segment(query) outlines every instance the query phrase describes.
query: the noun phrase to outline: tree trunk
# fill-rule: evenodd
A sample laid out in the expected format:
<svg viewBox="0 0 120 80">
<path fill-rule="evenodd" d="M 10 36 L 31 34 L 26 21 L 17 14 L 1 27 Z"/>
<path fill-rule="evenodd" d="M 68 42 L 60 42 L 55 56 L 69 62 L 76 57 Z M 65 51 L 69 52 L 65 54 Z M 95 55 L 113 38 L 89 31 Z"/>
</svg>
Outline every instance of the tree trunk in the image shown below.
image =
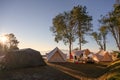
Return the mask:
<svg viewBox="0 0 120 80">
<path fill-rule="evenodd" d="M 120 51 L 120 47 L 119 42 L 117 38 L 115 33 L 113 31 L 112 33 L 114 38 L 116 42 L 118 48 Z"/>
<path fill-rule="evenodd" d="M 116 36 L 117 34 L 116 35 L 115 30 L 113 26 L 111 24 L 109 29 L 112 34 L 112 35 L 115 40 L 117 46 L 120 51 L 120 49 L 119 38 L 118 40 Z"/>
<path fill-rule="evenodd" d="M 120 49 L 120 26 L 119 29 L 119 43 L 118 41 L 119 45 L 119 51 Z"/>
<path fill-rule="evenodd" d="M 70 56 L 69 56 L 71 60 L 72 55 L 71 57 L 71 51 L 72 42 L 73 41 L 69 40 L 69 54 Z"/>
<path fill-rule="evenodd" d="M 106 43 L 104 43 L 103 47 L 104 45 L 104 51 L 106 51 Z"/>
<path fill-rule="evenodd" d="M 79 37 L 79 47 L 81 51 L 81 37 Z"/>
<path fill-rule="evenodd" d="M 79 47 L 81 51 L 81 44 L 82 38 L 81 31 L 81 27 L 80 22 L 78 27 L 78 31 L 79 43 Z"/>
<path fill-rule="evenodd" d="M 103 36 L 103 50 L 106 51 L 106 36 Z"/>
<path fill-rule="evenodd" d="M 99 46 L 100 44 L 100 49 L 103 50 L 105 49 L 103 47 L 100 43 Z"/>
<path fill-rule="evenodd" d="M 120 51 L 120 46 L 118 41 L 115 35 L 114 38 L 116 42 L 118 48 Z"/>
<path fill-rule="evenodd" d="M 71 42 L 69 45 L 69 54 L 71 54 Z"/>
</svg>

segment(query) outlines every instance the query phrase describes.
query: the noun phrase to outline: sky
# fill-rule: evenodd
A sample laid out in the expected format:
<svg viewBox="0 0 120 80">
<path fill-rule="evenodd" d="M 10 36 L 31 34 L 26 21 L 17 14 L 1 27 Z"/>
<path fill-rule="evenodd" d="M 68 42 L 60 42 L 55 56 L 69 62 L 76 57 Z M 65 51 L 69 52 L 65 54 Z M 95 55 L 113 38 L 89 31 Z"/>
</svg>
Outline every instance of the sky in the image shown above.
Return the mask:
<svg viewBox="0 0 120 80">
<path fill-rule="evenodd" d="M 60 13 L 63 13 L 64 11 L 68 11 L 72 10 L 73 7 L 78 5 L 82 5 L 87 7 L 87 10 L 90 16 L 91 15 L 93 17 L 93 21 L 92 22 L 94 30 L 98 30 L 96 29 L 101 25 L 98 23 L 98 19 L 100 19 L 100 15 L 104 15 L 111 11 L 113 9 L 113 5 L 115 2 L 115 0 L 0 0 L 0 34 L 10 33 L 14 33 L 19 42 L 20 42 L 18 46 L 20 49 L 25 48 L 31 48 L 42 52 L 43 51 L 51 50 L 55 48 L 55 47 L 59 47 L 61 49 L 68 50 L 68 45 L 64 45 L 64 43 L 62 42 L 57 43 L 54 41 L 54 37 L 52 32 L 50 31 L 50 27 L 54 25 L 52 25 L 52 20 L 54 17 Z M 88 43 L 82 46 L 82 49 L 86 49 L 87 48 L 94 52 L 98 51 L 99 49 L 99 47 L 96 43 L 92 38 L 93 37 L 87 37 Z M 117 48 L 114 42 L 115 42 L 113 38 L 112 37 L 108 37 L 107 44 L 107 49 L 108 51 L 117 50 Z M 77 47 L 79 47 L 77 39 L 76 42 L 74 42 L 72 47 L 73 49 Z"/>
</svg>

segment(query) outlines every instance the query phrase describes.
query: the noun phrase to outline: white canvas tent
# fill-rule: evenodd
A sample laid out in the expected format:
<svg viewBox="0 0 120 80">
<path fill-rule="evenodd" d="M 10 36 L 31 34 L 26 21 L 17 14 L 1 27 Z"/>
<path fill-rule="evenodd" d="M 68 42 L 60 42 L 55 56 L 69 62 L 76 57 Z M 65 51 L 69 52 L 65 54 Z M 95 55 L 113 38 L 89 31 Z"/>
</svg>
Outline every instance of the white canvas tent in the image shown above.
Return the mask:
<svg viewBox="0 0 120 80">
<path fill-rule="evenodd" d="M 112 56 L 106 51 L 102 50 L 101 49 L 98 53 L 94 54 L 93 59 L 94 61 L 99 62 L 108 62 L 112 61 Z"/>
<path fill-rule="evenodd" d="M 89 55 L 92 53 L 88 50 L 90 49 L 85 49 L 83 50 L 75 51 L 77 50 L 73 51 L 72 50 L 72 55 L 74 59 L 75 63 L 77 61 L 83 61 L 84 62 L 85 61 L 86 62 L 88 57 L 91 57 Z"/>
<path fill-rule="evenodd" d="M 46 54 L 47 58 L 47 61 L 50 62 L 66 62 L 66 56 L 67 58 L 66 54 L 65 54 L 57 47 L 50 52 Z"/>
<path fill-rule="evenodd" d="M 81 54 L 86 55 L 86 56 L 90 54 L 90 50 L 89 49 L 86 49 L 82 50 L 76 50 L 72 51 L 72 55 L 75 56 L 80 56 Z"/>
</svg>

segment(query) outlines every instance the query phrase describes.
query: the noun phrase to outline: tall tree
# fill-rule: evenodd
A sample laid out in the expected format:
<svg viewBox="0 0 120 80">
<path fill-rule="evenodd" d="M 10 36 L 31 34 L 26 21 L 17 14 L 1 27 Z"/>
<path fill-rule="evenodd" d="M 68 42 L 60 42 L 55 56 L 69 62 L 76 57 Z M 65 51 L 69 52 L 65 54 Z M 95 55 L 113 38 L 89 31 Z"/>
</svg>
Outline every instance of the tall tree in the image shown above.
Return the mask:
<svg viewBox="0 0 120 80">
<path fill-rule="evenodd" d="M 101 34 L 96 32 L 92 32 L 91 35 L 96 42 L 102 51 L 104 49 L 102 43 Z"/>
<path fill-rule="evenodd" d="M 71 46 L 73 41 L 74 43 L 75 39 L 74 34 L 75 36 L 74 31 L 74 24 L 72 19 L 71 14 L 70 12 L 65 12 L 61 14 L 59 14 L 56 16 L 55 17 L 54 19 L 53 17 L 53 27 L 50 28 L 50 30 L 54 33 L 55 39 L 56 42 L 63 41 L 66 46 L 67 42 L 69 45 L 69 52 L 71 55 Z"/>
<path fill-rule="evenodd" d="M 115 40 L 117 46 L 120 51 L 120 4 L 119 4 L 115 6 L 114 5 L 114 10 L 113 11 L 108 13 L 107 15 L 102 17 L 101 22 L 105 23 L 108 29 L 111 33 L 113 37 Z"/>
<path fill-rule="evenodd" d="M 103 45 L 102 43 L 103 47 L 104 52 L 106 49 L 106 40 L 107 38 L 106 37 L 108 33 L 108 31 L 107 26 L 101 26 L 99 29 L 101 36 L 103 43 L 102 41 Z"/>
<path fill-rule="evenodd" d="M 81 47 L 83 43 L 84 44 L 88 42 L 85 40 L 85 36 L 83 35 L 88 34 L 88 32 L 92 30 L 92 26 L 91 21 L 92 21 L 92 17 L 87 14 L 89 13 L 85 10 L 88 9 L 84 6 L 78 6 L 80 5 L 76 6 L 72 9 L 71 14 L 72 12 L 72 16 L 74 20 L 76 29 L 76 35 L 79 40 L 79 46 L 81 51 Z"/>
<path fill-rule="evenodd" d="M 92 32 L 91 35 L 98 45 L 99 45 L 101 50 L 106 50 L 106 42 L 107 36 L 106 38 L 108 31 L 106 26 L 101 26 L 98 30 L 100 31 L 96 32 Z"/>
</svg>

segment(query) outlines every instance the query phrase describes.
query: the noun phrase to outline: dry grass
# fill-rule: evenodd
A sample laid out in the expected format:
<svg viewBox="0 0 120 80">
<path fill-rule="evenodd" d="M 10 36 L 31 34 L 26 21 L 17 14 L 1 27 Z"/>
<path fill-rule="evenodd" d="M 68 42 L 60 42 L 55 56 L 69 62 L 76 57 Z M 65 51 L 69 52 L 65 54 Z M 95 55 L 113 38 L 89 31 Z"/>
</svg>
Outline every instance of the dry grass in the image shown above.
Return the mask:
<svg viewBox="0 0 120 80">
<path fill-rule="evenodd" d="M 0 80 L 78 80 L 78 79 L 71 76 L 60 71 L 49 66 L 43 66 L 39 67 L 27 68 L 12 70 L 6 71 L 1 71 L 0 74 Z"/>
<path fill-rule="evenodd" d="M 105 79 L 106 80 L 120 80 L 120 60 L 116 60 L 118 61 L 115 61 L 108 65 L 106 69 L 107 70 L 105 74 L 102 76 L 101 75 L 101 80 Z"/>
<path fill-rule="evenodd" d="M 120 80 L 120 59 L 119 59 L 115 61 L 109 65 L 108 66 L 107 70 L 108 68 L 108 72 L 105 74 L 109 75 L 107 76 L 108 80 Z"/>
<path fill-rule="evenodd" d="M 79 76 L 83 76 L 89 78 L 97 78 L 104 74 L 106 71 L 106 67 L 101 65 L 95 64 L 77 64 L 68 62 L 66 63 L 49 63 L 50 66 L 51 64 L 51 66 L 60 70 L 64 72 L 66 72 L 70 73 L 74 75 L 74 74 Z"/>
<path fill-rule="evenodd" d="M 80 63 L 82 64 L 77 64 L 69 62 L 65 63 L 46 63 L 48 64 L 47 66 L 43 66 L 27 68 L 17 69 L 4 71 L 0 71 L 0 80 L 89 80 L 87 79 L 92 80 L 110 80 L 112 78 L 118 78 L 120 75 L 120 68 L 118 64 L 119 64 L 119 60 L 118 62 L 115 62 L 108 66 L 103 65 L 99 64 L 84 64 Z M 117 72 L 118 74 L 115 73 Z"/>
</svg>

